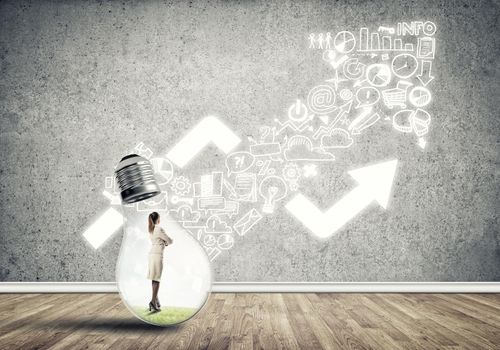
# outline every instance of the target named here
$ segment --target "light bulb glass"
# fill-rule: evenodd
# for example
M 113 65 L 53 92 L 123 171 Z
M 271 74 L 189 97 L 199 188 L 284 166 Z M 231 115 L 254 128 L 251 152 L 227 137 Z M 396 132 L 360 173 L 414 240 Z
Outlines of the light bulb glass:
M 194 316 L 204 305 L 210 293 L 212 280 L 212 273 L 209 260 L 204 250 L 195 238 L 170 216 L 166 207 L 167 194 L 163 192 L 158 193 L 159 189 L 153 179 L 148 183 L 148 173 L 151 167 L 148 161 L 141 157 L 135 156 L 135 158 L 128 158 L 120 162 L 116 172 L 122 195 L 122 211 L 124 219 L 124 234 L 119 256 L 116 267 L 116 279 L 121 299 L 133 315 L 145 322 L 160 326 L 168 326 L 183 322 Z M 164 248 L 162 261 L 163 265 L 158 293 L 159 307 L 160 311 L 150 308 L 149 304 L 152 299 L 152 282 L 148 278 L 149 256 L 152 245 L 148 228 L 148 215 L 154 211 L 160 214 L 159 225 L 173 242 Z M 144 164 L 144 168 L 131 173 L 132 168 L 137 166 L 138 162 Z M 122 169 L 126 169 L 130 178 L 126 179 L 123 173 L 118 173 Z M 139 176 L 143 176 L 142 180 L 138 181 Z M 125 203 L 131 200 L 135 203 Z M 123 189 L 129 191 L 124 194 Z

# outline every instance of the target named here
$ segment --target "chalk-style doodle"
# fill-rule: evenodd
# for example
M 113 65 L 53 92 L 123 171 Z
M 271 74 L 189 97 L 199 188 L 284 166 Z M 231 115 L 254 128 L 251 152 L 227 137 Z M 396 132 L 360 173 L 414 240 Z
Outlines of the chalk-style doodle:
M 217 240 L 213 234 L 208 234 L 208 233 L 203 236 L 203 241 L 202 239 L 203 244 L 207 247 L 212 247 L 216 245 L 217 241 Z
M 393 117 L 393 127 L 397 130 L 406 133 L 410 133 L 413 131 L 418 137 L 422 137 L 424 135 L 428 133 L 428 128 L 430 124 L 431 120 L 430 114 L 426 111 L 422 109 L 418 108 L 417 110 L 403 110 L 396 113 Z
M 228 175 L 230 175 L 234 173 L 238 173 L 243 172 L 247 170 L 254 164 L 255 158 L 251 152 L 242 151 L 240 152 L 236 152 L 232 153 L 227 156 L 225 161 Z
M 310 110 L 315 113 L 320 115 L 327 114 L 333 112 L 336 108 L 335 104 L 336 96 L 334 89 L 328 85 L 319 85 L 310 90 L 307 99 L 307 103 Z
M 422 60 L 421 63 L 421 70 L 417 77 L 420 81 L 424 87 L 431 82 L 434 78 L 435 77 L 431 75 L 432 67 L 432 61 L 428 60 Z
M 222 195 L 223 181 L 223 172 L 213 172 L 210 174 L 202 175 L 200 180 L 199 187 L 197 185 L 195 188 L 195 197 L 209 197 L 220 196 Z
M 330 79 L 327 79 L 326 82 L 334 83 L 333 84 L 336 92 L 339 88 L 339 84 L 343 82 L 348 81 L 347 79 L 340 78 L 339 72 L 340 71 L 336 70 L 334 72 L 334 77 Z
M 392 119 L 392 124 L 394 128 L 398 131 L 405 133 L 409 133 L 412 132 L 412 127 L 411 123 L 410 118 L 413 115 L 414 111 L 407 109 L 396 112 L 393 116 Z
M 263 217 L 255 208 L 252 208 L 242 217 L 235 223 L 233 227 L 237 234 L 241 236 L 243 236 L 251 230 Z
M 325 36 L 325 41 L 324 39 L 325 46 L 324 44 L 324 49 L 328 49 L 327 50 L 331 48 L 331 33 L 329 32 L 327 32 Z
M 209 210 L 211 214 L 216 215 L 226 215 L 230 217 L 230 218 L 238 214 L 239 212 L 239 202 L 235 201 L 227 200 L 225 200 L 225 207 L 222 209 L 215 209 Z
M 435 38 L 425 37 L 421 38 L 418 38 L 417 52 L 417 56 L 418 58 L 427 59 L 434 59 L 435 45 Z
M 168 159 L 159 157 L 155 157 L 150 159 L 152 165 L 155 173 L 155 178 L 159 186 L 161 186 L 169 183 L 172 178 L 174 173 L 172 164 Z
M 387 32 L 389 34 L 394 34 L 395 32 L 395 28 L 391 27 L 381 26 L 379 26 L 378 29 L 379 32 Z
M 106 177 L 105 178 L 105 189 L 115 190 L 115 185 L 116 181 L 114 176 L 108 176 Z
M 303 175 L 305 178 L 309 178 L 314 177 L 317 175 L 318 175 L 317 166 L 316 164 L 305 164 L 302 169 L 303 171 Z
M 349 124 L 348 129 L 352 134 L 360 134 L 362 130 L 363 130 L 375 124 L 380 118 L 379 113 L 372 113 L 372 107 L 365 107 L 359 115 Z
M 356 80 L 360 78 L 364 75 L 365 71 L 366 65 L 363 64 L 359 62 L 358 58 L 349 58 L 344 64 L 343 69 L 344 77 L 345 75 L 348 79 L 355 80 Z
M 410 117 L 410 122 L 413 130 L 418 137 L 422 137 L 424 135 L 428 133 L 428 128 L 431 121 L 431 119 L 430 114 L 426 111 L 422 109 L 418 108 Z
M 433 36 L 436 31 L 437 27 L 433 22 L 429 21 L 424 22 L 420 21 L 414 21 L 409 23 L 407 22 L 399 22 L 397 25 L 397 36 L 407 36 L 405 35 L 413 36 L 417 36 L 421 34 L 428 36 Z
M 348 101 L 352 99 L 353 98 L 353 94 L 351 90 L 347 89 L 342 89 L 339 94 L 340 98 L 345 101 Z
M 201 216 L 200 212 L 192 209 L 189 205 L 182 205 L 177 208 L 169 211 L 179 222 L 184 223 L 196 223 L 200 220 Z
M 418 107 L 422 107 L 428 105 L 431 101 L 431 95 L 430 91 L 426 88 L 425 87 L 417 86 L 410 91 L 408 98 L 410 102 L 411 103 L 415 106 Z
M 380 93 L 378 89 L 371 87 L 367 86 L 369 87 L 363 87 L 359 88 L 356 92 L 356 99 L 358 103 L 355 107 L 356 109 L 360 108 L 364 108 L 375 104 L 379 101 L 380 97 Z
M 391 76 L 391 71 L 388 65 L 384 64 L 373 64 L 367 67 L 366 76 L 367 80 L 372 86 L 379 87 L 383 87 L 388 85 L 391 80 L 392 74 Z
M 349 31 L 343 29 L 304 35 L 305 48 L 313 49 L 318 61 L 326 67 L 327 74 L 313 85 L 306 96 L 285 92 L 293 103 L 271 118 L 266 125 L 257 126 L 260 137 L 246 136 L 245 148 L 236 148 L 242 143 L 238 134 L 216 117 L 210 116 L 203 118 L 174 144 L 170 151 L 157 155 L 141 141 L 133 150 L 151 161 L 162 194 L 153 200 L 127 206 L 138 211 L 160 210 L 167 211 L 201 243 L 212 261 L 236 244 L 233 234 L 241 237 L 249 234 L 266 215 L 277 212 L 280 203 L 316 237 L 328 239 L 372 201 L 380 201 L 385 207 L 393 179 L 396 161 L 381 163 L 349 173 L 360 184 L 324 213 L 297 191 L 312 182 L 310 178 L 330 173 L 321 169 L 323 162 L 332 162 L 349 148 L 354 150 L 361 134 L 369 134 L 366 129 L 378 124 L 381 132 L 385 124 L 377 122 L 382 119 L 392 123 L 394 132 L 405 132 L 419 150 L 425 149 L 430 142 L 428 136 L 430 130 L 432 94 L 430 83 L 435 79 L 433 61 L 436 56 L 436 24 L 428 21 L 413 21 L 359 28 Z M 96 250 L 123 225 L 123 216 L 110 207 L 85 231 L 84 236 Z M 184 170 L 191 161 L 205 151 L 212 143 L 224 157 L 224 162 L 197 179 Z M 121 205 L 121 199 L 113 177 L 106 177 L 102 193 L 112 206 Z
M 347 115 L 348 115 L 351 109 L 352 104 L 352 100 L 351 100 L 338 108 L 338 112 L 336 116 L 330 124 L 326 127 L 323 126 L 319 128 L 318 129 L 313 135 L 313 139 L 318 140 L 322 135 L 326 135 L 331 133 L 331 132 L 343 118 Z
M 389 35 L 385 35 L 380 38 L 380 33 L 376 32 L 370 33 L 369 29 L 365 27 L 360 28 L 359 37 L 359 45 L 358 52 L 398 51 L 407 51 L 409 52 L 414 51 L 414 47 L 412 43 L 406 43 L 403 46 L 403 40 L 399 38 L 394 38 Z
M 315 49 L 315 35 L 314 33 L 310 33 L 309 36 L 309 48 Z
M 281 177 L 275 176 L 268 176 L 262 180 L 259 186 L 259 192 L 260 196 L 264 199 L 264 204 L 262 208 L 262 212 L 268 214 L 273 213 L 275 208 L 276 202 L 280 201 L 287 195 L 288 191 L 287 186 L 285 182 Z
M 153 151 L 148 147 L 143 143 L 145 142 L 140 142 L 140 143 L 136 145 L 133 152 L 140 156 L 149 160 L 152 156 L 153 155 Z
M 350 135 L 345 129 L 336 128 L 331 131 L 331 133 L 327 135 L 323 135 L 321 138 L 321 147 L 324 149 L 332 149 L 347 148 L 351 146 L 354 142 Z
M 284 167 L 282 171 L 282 175 L 284 180 L 287 182 L 288 186 L 291 191 L 297 191 L 299 186 L 298 182 L 299 182 L 300 177 L 302 176 L 300 167 L 295 163 L 289 163 L 284 166 Z
M 236 194 L 236 200 L 247 202 L 257 202 L 257 181 L 256 174 L 252 173 L 242 173 L 236 175 L 234 187 L 233 187 Z
M 392 70 L 394 75 L 402 79 L 406 79 L 414 75 L 417 70 L 418 66 L 418 62 L 416 58 L 411 54 L 407 53 L 403 53 L 398 55 L 393 58 L 392 63 Z
M 323 54 L 323 60 L 327 62 L 332 66 L 334 70 L 337 70 L 348 58 L 347 54 L 339 57 L 337 56 L 339 56 L 336 52 L 335 50 L 325 50 Z
M 397 87 L 390 89 L 383 90 L 382 93 L 384 104 L 391 109 L 395 107 L 399 107 L 406 108 L 407 92 L 408 88 L 413 84 L 407 81 L 398 81 Z
M 351 32 L 347 31 L 342 31 L 338 33 L 337 33 L 334 39 L 334 47 L 338 52 L 343 53 L 345 54 L 350 52 L 353 51 L 356 45 L 356 40 L 354 36 Z
M 202 211 L 206 213 L 211 210 L 223 210 L 226 206 L 226 202 L 224 197 L 205 197 L 203 198 L 198 198 L 197 201 L 198 210 Z
M 323 33 L 319 33 L 318 36 L 317 41 L 319 50 L 320 49 L 324 49 L 323 44 L 324 42 Z
M 210 261 L 214 261 L 216 259 L 219 254 L 220 256 L 221 251 L 219 248 L 215 247 L 205 247 L 205 250 L 207 254 Z
M 194 201 L 194 199 L 189 197 L 180 197 L 176 195 L 172 195 L 174 196 L 171 196 L 170 201 L 172 204 L 176 205 L 180 203 L 186 203 L 190 205 L 193 205 Z
M 290 121 L 297 123 L 301 123 L 309 119 L 311 119 L 310 118 L 307 107 L 302 103 L 300 99 L 297 99 L 295 103 L 290 106 L 288 110 L 288 117 Z
M 271 162 L 272 161 L 268 159 L 266 160 L 261 160 L 257 161 L 256 166 L 260 167 L 259 168 L 258 175 L 261 176 L 270 175 L 274 173 L 274 169 L 270 168 Z
M 226 250 L 232 248 L 234 244 L 234 238 L 231 234 L 227 233 L 226 233 L 219 235 L 219 237 L 217 239 L 217 246 L 222 250 Z
M 314 148 L 312 141 L 308 137 L 301 135 L 295 135 L 289 139 L 285 150 L 284 151 L 284 156 L 287 161 L 334 161 L 335 157 L 330 153 L 320 148 Z
M 208 233 L 230 233 L 232 232 L 232 228 L 223 220 L 217 215 L 213 215 L 208 218 L 205 228 L 205 232 Z
M 180 196 L 182 196 L 187 195 L 190 191 L 191 187 L 191 183 L 189 179 L 181 175 L 175 178 L 172 181 L 170 185 L 171 190 L 176 194 Z
M 136 203 L 136 210 L 139 212 L 145 212 L 158 211 L 160 212 L 168 210 L 168 194 L 166 191 L 162 191 L 159 195 Z

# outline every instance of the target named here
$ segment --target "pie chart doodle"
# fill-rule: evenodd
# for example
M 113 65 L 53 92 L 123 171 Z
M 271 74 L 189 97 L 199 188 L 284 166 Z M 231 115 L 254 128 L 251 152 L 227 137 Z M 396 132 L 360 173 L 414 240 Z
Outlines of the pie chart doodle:
M 419 86 L 411 90 L 410 94 L 409 95 L 409 100 L 413 105 L 417 107 L 421 107 L 425 106 L 430 103 L 431 99 L 431 94 L 430 92 L 427 88 Z
M 366 76 L 368 81 L 372 86 L 379 87 L 387 86 L 391 80 L 391 71 L 388 65 L 384 64 L 373 64 L 367 67 Z
M 335 36 L 334 41 L 334 46 L 337 51 L 341 53 L 349 53 L 355 48 L 356 42 L 354 35 L 350 32 L 346 31 L 341 31 Z

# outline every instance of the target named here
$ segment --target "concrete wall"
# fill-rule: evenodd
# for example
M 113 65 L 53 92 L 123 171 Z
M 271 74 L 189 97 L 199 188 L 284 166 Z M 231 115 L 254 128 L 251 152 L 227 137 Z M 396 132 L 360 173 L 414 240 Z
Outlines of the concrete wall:
M 161 155 L 204 116 L 214 114 L 242 136 L 258 134 L 258 126 L 278 115 L 284 115 L 289 105 L 332 72 L 308 47 L 307 36 L 311 32 L 348 30 L 414 20 L 431 20 L 437 24 L 437 54 L 433 64 L 435 80 L 431 83 L 434 99 L 429 111 L 434 115 L 424 152 L 412 140 L 389 129 L 374 129 L 303 191 L 324 208 L 354 187 L 346 170 L 392 156 L 401 160 L 388 211 L 373 204 L 335 236 L 323 242 L 315 239 L 281 207 L 275 214 L 264 219 L 257 230 L 237 240 L 235 246 L 214 261 L 215 280 L 236 281 L 499 281 L 500 275 L 498 156 L 499 147 L 498 4 L 486 1 L 447 1 L 423 3 L 409 1 L 261 2 L 137 2 L 129 3 L 45 2 L 6 2 L 0 3 L 0 195 L 0 281 L 113 281 L 114 268 L 122 237 L 118 234 L 96 251 L 82 238 L 82 232 L 110 203 L 102 194 L 105 177 L 111 175 L 116 162 L 140 141 L 144 141 Z M 223 167 L 225 155 L 210 147 L 187 173 L 196 174 Z

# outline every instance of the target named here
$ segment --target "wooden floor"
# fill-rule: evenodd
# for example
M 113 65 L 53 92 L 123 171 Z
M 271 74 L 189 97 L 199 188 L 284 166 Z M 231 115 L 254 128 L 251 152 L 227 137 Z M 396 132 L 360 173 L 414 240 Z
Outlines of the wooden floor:
M 160 328 L 141 323 L 130 315 L 116 294 L 2 294 L 0 298 L 0 349 L 182 349 L 186 348 L 201 349 L 251 348 L 276 349 L 439 349 L 500 349 L 500 295 L 476 294 L 212 294 L 204 309 L 187 323 L 171 328 Z

